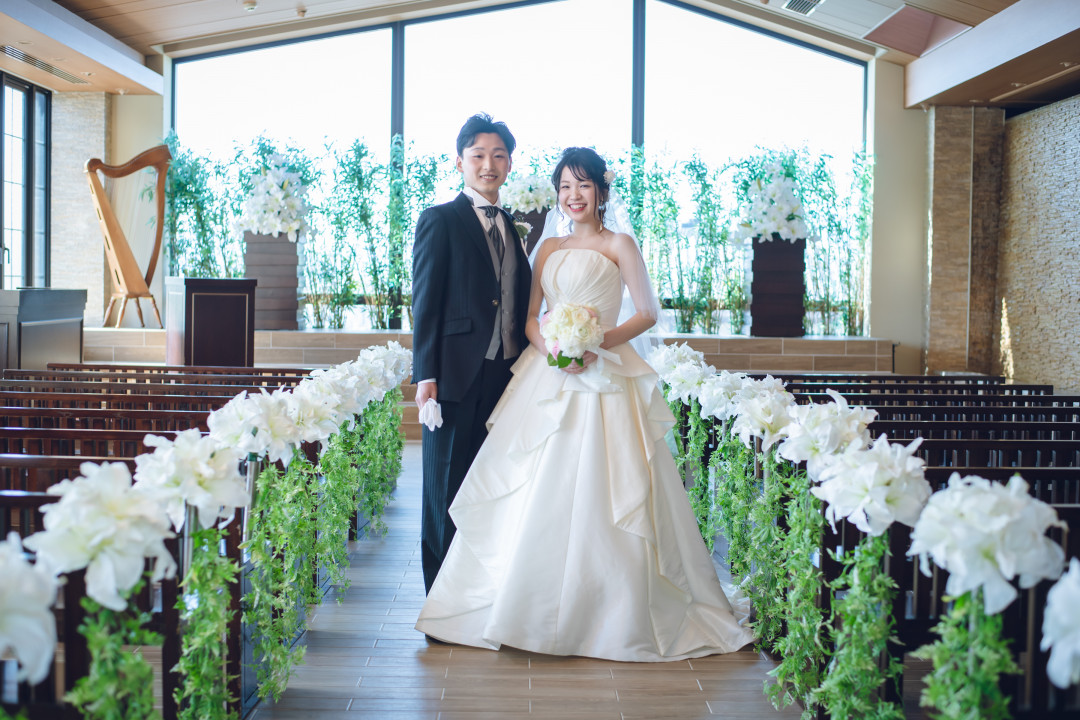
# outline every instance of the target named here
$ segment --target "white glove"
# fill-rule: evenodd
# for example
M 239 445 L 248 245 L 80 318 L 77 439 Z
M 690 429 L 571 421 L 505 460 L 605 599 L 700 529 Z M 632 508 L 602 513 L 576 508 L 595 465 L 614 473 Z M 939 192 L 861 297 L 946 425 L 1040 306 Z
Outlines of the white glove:
M 430 431 L 434 431 L 437 427 L 441 427 L 443 423 L 441 407 L 434 399 L 429 398 L 421 408 L 419 412 L 419 421 L 427 427 Z

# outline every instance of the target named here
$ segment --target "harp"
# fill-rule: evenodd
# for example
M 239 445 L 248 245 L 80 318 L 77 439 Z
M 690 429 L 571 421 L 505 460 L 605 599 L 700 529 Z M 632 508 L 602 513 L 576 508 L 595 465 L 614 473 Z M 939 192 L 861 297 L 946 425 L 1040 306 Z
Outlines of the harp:
M 155 272 L 160 251 L 164 225 L 165 203 L 165 188 L 168 167 L 172 157 L 167 145 L 160 145 L 141 153 L 123 165 L 109 166 L 96 157 L 87 161 L 85 171 L 103 235 L 114 288 L 103 319 L 105 325 L 117 300 L 121 300 L 116 327 L 120 327 L 128 300 L 133 298 L 141 325 L 145 326 L 139 302 L 139 298 L 149 298 L 159 325 L 163 327 L 156 302 L 149 288 Z M 151 167 L 157 172 L 154 196 L 156 207 L 155 238 L 146 273 L 142 274 L 103 186 L 99 173 L 109 178 L 121 178 Z

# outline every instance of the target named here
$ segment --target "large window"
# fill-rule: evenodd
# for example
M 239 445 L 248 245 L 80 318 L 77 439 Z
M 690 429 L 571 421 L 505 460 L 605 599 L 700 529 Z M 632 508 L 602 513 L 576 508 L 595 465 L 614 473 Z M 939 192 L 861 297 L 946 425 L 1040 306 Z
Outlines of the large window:
M 365 139 L 374 151 L 388 152 L 390 132 L 390 30 L 384 28 L 178 62 L 175 73 L 175 129 L 182 143 L 189 149 L 221 159 L 231 157 L 236 143 L 245 143 L 261 134 L 280 143 L 290 140 L 317 155 L 327 141 L 346 145 L 357 139 Z
M 568 145 L 587 145 L 609 155 L 625 151 L 631 136 L 632 8 L 626 0 L 566 0 L 465 15 L 408 25 L 405 30 L 404 134 L 418 153 L 454 155 L 456 134 L 467 117 L 481 110 L 508 124 L 520 144 L 514 160 L 519 164 L 538 159 L 546 151 Z
M 0 73 L 0 133 L 2 140 L 0 155 L 0 224 L 2 234 L 0 287 L 11 288 L 32 286 L 43 287 L 48 284 L 48 158 L 49 94 L 40 89 Z

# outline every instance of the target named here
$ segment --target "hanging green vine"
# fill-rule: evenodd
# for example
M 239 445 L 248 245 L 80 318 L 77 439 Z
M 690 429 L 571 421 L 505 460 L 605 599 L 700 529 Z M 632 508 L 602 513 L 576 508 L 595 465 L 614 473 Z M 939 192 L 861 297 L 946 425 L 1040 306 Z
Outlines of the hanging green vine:
M 182 679 L 175 693 L 180 720 L 227 720 L 236 718 L 236 713 L 228 711 L 228 704 L 234 700 L 228 690 L 229 676 L 225 673 L 226 637 L 233 612 L 229 608 L 229 585 L 235 583 L 239 570 L 235 562 L 219 551 L 224 532 L 216 527 L 198 529 L 191 534 L 192 555 L 189 570 L 181 582 L 181 595 L 177 602 L 183 624 L 182 653 L 176 669 Z
M 317 474 L 299 450 L 284 474 L 274 465 L 269 465 L 257 478 L 255 499 L 246 547 L 249 553 L 253 570 L 250 577 L 251 589 L 244 599 L 244 621 L 253 626 L 253 640 L 260 699 L 270 696 L 277 700 L 286 687 L 293 666 L 303 659 L 304 647 L 294 643 L 301 621 L 301 612 L 304 605 L 319 599 L 315 580 L 316 536 L 315 527 L 317 488 Z
M 752 624 L 760 648 L 773 651 L 783 630 L 786 573 L 782 572 L 777 560 L 783 557 L 785 537 L 785 531 L 777 521 L 781 516 L 785 495 L 785 486 L 783 478 L 778 476 L 778 465 L 774 448 L 761 455 L 762 475 L 761 489 L 756 502 L 752 505 L 750 516 L 752 525 L 750 562 L 752 569 L 752 580 L 748 588 L 755 615 Z
M 712 552 L 716 535 L 720 528 L 716 503 L 715 488 L 710 482 L 709 469 L 705 462 L 706 448 L 709 441 L 712 421 L 701 418 L 701 407 L 698 399 L 692 399 L 687 414 L 687 430 L 686 457 L 690 467 L 693 481 L 687 492 L 690 503 L 697 519 L 699 531 L 710 553 Z
M 80 604 L 87 614 L 77 630 L 86 638 L 90 657 L 89 673 L 78 680 L 65 697 L 87 720 L 144 720 L 161 716 L 154 708 L 153 687 L 153 669 L 140 652 L 132 652 L 131 646 L 161 646 L 163 639 L 160 634 L 145 628 L 151 619 L 150 613 L 140 611 L 131 604 L 124 611 L 115 611 L 104 607 L 88 597 L 83 597 Z M 127 597 L 136 597 L 146 583 L 143 578 L 131 590 Z
M 751 533 L 751 511 L 757 501 L 758 485 L 754 475 L 753 453 L 737 437 L 732 435 L 729 422 L 717 430 L 717 446 L 710 460 L 710 466 L 716 479 L 716 492 L 717 520 L 721 530 L 728 542 L 728 559 L 734 584 L 740 584 L 751 575 L 752 538 Z
M 1020 670 L 1002 634 L 1002 616 L 986 614 L 981 589 L 945 601 L 952 601 L 952 606 L 934 629 L 939 639 L 913 652 L 914 657 L 932 661 L 933 671 L 925 677 L 925 685 L 919 705 L 934 708 L 941 713 L 935 717 L 947 720 L 1003 720 L 1010 717 L 1007 699 L 1001 691 L 999 681 L 1001 674 L 1019 674 Z
M 401 408 L 400 404 L 402 396 L 400 389 L 394 388 L 381 401 L 370 403 L 365 410 L 358 430 L 360 437 L 355 456 L 355 463 L 359 471 L 360 481 L 357 487 L 357 500 L 362 514 L 370 520 L 372 533 L 385 533 L 386 527 L 381 518 L 396 486 L 396 479 L 400 473 L 403 448 L 403 440 L 400 433 Z
M 820 550 L 824 523 L 821 500 L 810 494 L 810 481 L 805 471 L 788 463 L 776 469 L 775 481 L 783 483 L 786 502 L 784 513 L 788 527 L 783 536 L 779 563 L 784 591 L 781 607 L 785 626 L 784 633 L 775 641 L 775 648 L 781 657 L 779 665 L 769 673 L 777 682 L 766 686 L 768 696 L 778 709 L 798 700 L 803 708 L 803 718 L 809 720 L 814 717 L 817 703 L 813 693 L 820 685 L 825 654 L 824 641 L 824 616 L 820 602 L 823 585 L 821 572 L 814 564 L 814 558 Z
M 330 438 L 327 448 L 319 459 L 319 470 L 323 477 L 318 523 L 317 552 L 320 564 L 327 571 L 331 585 L 347 588 L 350 583 L 345 571 L 349 564 L 347 543 L 349 531 L 358 507 L 357 493 L 360 483 L 360 473 L 354 465 L 353 457 L 360 434 L 358 423 L 352 430 L 342 426 L 339 432 Z M 338 595 L 339 603 L 344 598 Z
M 882 697 L 881 690 L 889 683 L 896 684 L 903 671 L 902 663 L 887 651 L 895 624 L 891 610 L 897 584 L 884 570 L 884 562 L 888 554 L 888 534 L 865 537 L 853 551 L 842 557 L 833 556 L 845 567 L 842 574 L 829 585 L 834 593 L 832 641 L 834 648 L 825 676 L 814 696 L 830 717 L 845 718 L 866 718 L 874 720 L 904 720 L 903 707 Z

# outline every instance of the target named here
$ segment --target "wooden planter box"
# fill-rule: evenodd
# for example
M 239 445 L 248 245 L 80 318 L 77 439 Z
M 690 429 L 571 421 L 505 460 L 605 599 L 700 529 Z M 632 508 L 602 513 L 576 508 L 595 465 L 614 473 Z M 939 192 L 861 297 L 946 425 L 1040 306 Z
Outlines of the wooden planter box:
M 298 330 L 299 295 L 303 276 L 303 251 L 301 242 L 291 242 L 284 233 L 276 237 L 245 232 L 245 277 L 258 280 L 255 292 L 255 330 Z
M 805 256 L 806 240 L 798 239 L 794 243 L 775 239 L 767 242 L 754 242 L 753 249 L 750 309 L 751 317 L 750 335 L 754 337 L 800 337 L 804 335 Z

